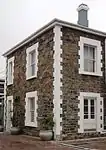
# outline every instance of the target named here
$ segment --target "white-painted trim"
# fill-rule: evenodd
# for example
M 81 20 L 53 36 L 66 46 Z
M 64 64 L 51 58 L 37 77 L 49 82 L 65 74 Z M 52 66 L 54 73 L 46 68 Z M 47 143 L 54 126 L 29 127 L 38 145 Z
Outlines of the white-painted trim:
M 103 129 L 103 99 L 100 95 L 100 93 L 86 92 L 80 92 L 80 95 L 78 97 L 79 102 L 78 106 L 79 110 L 78 115 L 80 119 L 78 120 L 79 130 L 78 128 L 78 133 L 84 133 L 84 122 L 83 124 L 84 118 L 83 119 L 84 114 L 83 107 L 84 105 L 83 100 L 84 102 L 84 97 L 92 97 L 96 98 L 97 104 L 97 132 L 98 132 L 102 133 Z M 101 121 L 100 116 L 102 116 L 102 120 Z M 100 112 L 100 109 L 102 109 L 102 112 Z M 101 106 L 101 102 L 102 100 L 102 104 Z M 101 129 L 101 125 L 102 123 L 102 127 Z
M 33 45 L 32 46 L 27 48 L 26 51 L 26 80 L 27 80 L 37 77 L 38 65 L 38 43 L 37 43 Z M 34 76 L 30 76 L 29 69 L 29 55 L 31 52 L 32 51 L 35 50 L 35 58 L 36 56 L 35 61 L 35 75 Z
M 61 26 L 55 26 L 53 31 L 54 33 L 54 54 L 53 59 L 54 57 L 54 62 L 53 66 L 54 70 L 53 75 L 54 79 L 53 83 L 54 87 L 53 93 L 54 97 L 53 101 L 54 107 L 53 111 L 54 113 L 54 120 L 55 124 L 54 129 L 54 137 L 55 139 L 59 137 L 60 137 L 62 130 L 61 121 L 62 123 L 62 118 L 60 116 L 62 113 L 62 108 L 59 106 L 62 104 L 62 100 L 61 95 L 62 97 L 62 89 L 61 91 L 62 83 L 61 81 L 62 77 L 61 71 L 62 69 L 61 61 L 62 63 L 62 56 L 61 58 L 62 51 L 61 47 L 62 43 L 61 36 L 62 38 Z
M 80 47 L 79 54 L 80 57 L 79 62 L 80 66 L 79 70 L 79 74 L 91 75 L 98 76 L 103 76 L 103 72 L 101 71 L 102 65 L 102 61 L 101 63 L 102 57 L 102 53 L 101 55 L 102 50 L 101 41 L 96 40 L 88 38 L 87 38 L 80 36 L 79 47 Z M 96 65 L 95 68 L 96 66 L 96 71 L 94 72 L 88 72 L 84 71 L 84 44 L 86 44 L 91 45 L 96 47 Z
M 7 75 L 7 85 L 9 85 L 13 84 L 14 76 L 14 61 L 15 57 L 14 56 L 9 59 L 8 60 Z M 9 81 L 9 63 L 12 62 L 12 82 Z
M 7 108 L 6 113 L 6 131 L 8 131 L 9 133 L 10 130 L 8 126 L 8 113 L 7 115 L 8 111 L 8 101 L 11 100 L 12 101 L 12 105 L 11 110 L 12 110 L 11 115 L 12 118 L 13 114 L 13 96 L 7 96 L 7 103 L 6 107 L 7 105 L 6 110 Z M 12 121 L 11 123 L 11 128 L 12 126 Z
M 37 110 L 38 106 L 37 102 L 38 100 L 37 91 L 32 91 L 34 92 L 30 92 L 26 93 L 25 103 L 26 101 L 25 110 L 25 126 L 36 127 L 37 127 Z M 33 97 L 35 98 L 35 122 L 30 122 L 30 119 L 28 111 L 29 109 L 28 102 L 28 98 L 30 98 Z

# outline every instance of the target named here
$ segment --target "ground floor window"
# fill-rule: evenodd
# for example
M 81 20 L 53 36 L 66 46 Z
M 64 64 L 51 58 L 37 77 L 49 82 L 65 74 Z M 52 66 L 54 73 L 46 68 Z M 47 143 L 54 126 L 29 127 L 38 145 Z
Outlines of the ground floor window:
M 28 97 L 29 105 L 29 114 L 30 122 L 34 122 L 35 120 L 35 97 L 30 97 L 29 99 Z
M 38 100 L 37 95 L 37 91 L 33 91 L 35 92 L 30 92 L 26 93 L 25 103 L 26 101 L 25 110 L 25 125 L 28 126 L 37 127 L 37 98 Z

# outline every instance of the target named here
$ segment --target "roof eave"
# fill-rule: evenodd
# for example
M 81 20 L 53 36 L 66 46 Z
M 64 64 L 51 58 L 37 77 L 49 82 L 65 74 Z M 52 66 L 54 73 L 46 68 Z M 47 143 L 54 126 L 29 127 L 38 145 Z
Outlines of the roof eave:
M 17 44 L 17 45 L 10 49 L 2 55 L 5 57 L 6 57 L 19 48 L 28 42 L 32 40 L 47 30 L 51 28 L 55 25 L 56 19 L 53 19 L 53 20 L 38 30 L 29 36 L 21 42 Z
M 90 28 L 75 24 L 74 24 L 64 21 L 57 19 L 53 19 L 53 20 L 41 28 L 31 35 L 21 42 L 9 50 L 2 55 L 5 57 L 6 57 L 12 53 L 16 50 L 24 45 L 28 42 L 29 42 L 44 32 L 49 29 L 55 26 L 56 25 L 64 26 L 67 27 L 78 30 L 93 34 L 101 36 L 106 37 L 106 33 L 104 32 L 99 31 L 94 29 L 90 29 Z

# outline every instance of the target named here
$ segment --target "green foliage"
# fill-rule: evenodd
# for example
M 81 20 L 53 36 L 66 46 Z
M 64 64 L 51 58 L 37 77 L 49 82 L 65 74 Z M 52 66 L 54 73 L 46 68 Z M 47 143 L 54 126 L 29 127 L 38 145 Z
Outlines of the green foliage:
M 20 103 L 20 96 L 16 96 L 15 100 L 14 98 L 14 103 Z
M 44 127 L 45 130 L 53 130 L 54 123 L 53 118 L 51 115 L 49 116 L 48 116 L 44 119 L 43 119 L 42 123 Z
M 24 109 L 20 102 L 20 98 L 21 97 L 17 96 L 16 97 L 14 100 L 13 114 L 13 117 L 11 119 L 13 128 L 14 127 L 22 127 L 23 126 L 24 114 L 24 110 L 23 112 Z

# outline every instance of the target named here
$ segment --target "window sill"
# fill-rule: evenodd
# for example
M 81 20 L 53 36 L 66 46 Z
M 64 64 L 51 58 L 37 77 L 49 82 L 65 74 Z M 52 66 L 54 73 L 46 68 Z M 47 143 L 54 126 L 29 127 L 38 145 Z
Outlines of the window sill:
M 27 77 L 26 80 L 28 80 L 38 77 L 34 75 L 35 76 Z
M 25 126 L 32 127 L 37 127 L 36 123 L 34 123 L 28 122 L 30 123 L 26 123 Z
M 14 84 L 12 83 L 7 83 L 7 86 Z
M 83 71 L 79 71 L 79 74 L 87 75 L 94 76 L 102 76 L 102 72 L 100 73 L 96 73 Z

